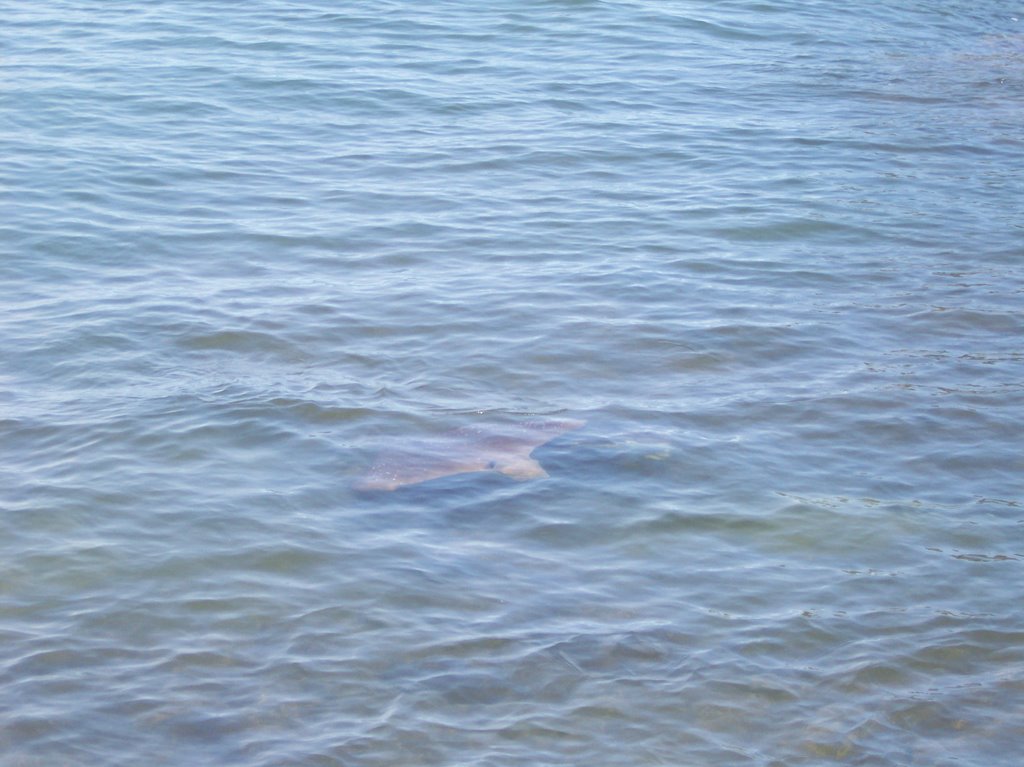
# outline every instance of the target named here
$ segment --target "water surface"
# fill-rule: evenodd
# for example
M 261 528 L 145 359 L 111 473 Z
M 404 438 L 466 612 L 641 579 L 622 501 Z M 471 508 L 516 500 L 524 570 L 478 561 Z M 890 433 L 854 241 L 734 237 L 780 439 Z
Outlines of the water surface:
M 8 8 L 0 50 L 0 274 L 6 287 L 0 339 L 0 765 L 668 765 L 1016 765 L 1024 731 L 1024 485 L 1024 123 L 1024 23 L 1006 2 L 681 2 L 550 0 L 493 2 L 59 2 Z M 534 451 L 549 478 L 520 482 L 493 472 L 460 474 L 368 496 L 353 489 L 380 452 L 429 443 L 450 430 L 567 417 L 588 422 Z

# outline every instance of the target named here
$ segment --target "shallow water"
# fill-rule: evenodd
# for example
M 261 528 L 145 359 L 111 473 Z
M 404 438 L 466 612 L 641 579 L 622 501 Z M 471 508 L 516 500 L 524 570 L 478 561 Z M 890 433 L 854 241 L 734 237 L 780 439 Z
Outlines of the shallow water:
M 9 9 L 0 51 L 0 272 L 7 287 L 0 338 L 0 765 L 663 765 L 1014 765 L 1024 734 L 1024 482 L 1024 24 L 1002 3 L 649 2 L 433 2 L 85 3 L 71 0 Z M 568 417 L 588 422 L 533 452 L 550 477 L 522 482 L 493 472 L 458 474 L 377 494 L 354 490 L 376 458 L 460 429 Z

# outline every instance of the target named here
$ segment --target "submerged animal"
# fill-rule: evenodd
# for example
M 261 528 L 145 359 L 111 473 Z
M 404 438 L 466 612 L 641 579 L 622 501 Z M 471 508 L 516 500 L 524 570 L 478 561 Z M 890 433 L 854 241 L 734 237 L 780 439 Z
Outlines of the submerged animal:
M 391 491 L 403 486 L 463 473 L 493 471 L 520 480 L 548 477 L 547 472 L 531 455 L 534 450 L 566 432 L 584 426 L 585 421 L 564 419 L 466 427 L 446 433 L 436 438 L 411 441 L 393 449 L 381 452 L 364 476 L 356 482 L 355 489 L 361 491 Z

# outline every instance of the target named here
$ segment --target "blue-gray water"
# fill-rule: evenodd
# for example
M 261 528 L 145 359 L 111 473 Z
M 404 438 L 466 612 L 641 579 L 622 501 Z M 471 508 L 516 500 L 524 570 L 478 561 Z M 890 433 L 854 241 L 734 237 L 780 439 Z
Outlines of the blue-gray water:
M 0 34 L 0 276 L 0 765 L 338 765 L 364 767 L 571 765 L 956 765 L 1017 767 L 1024 738 L 1024 18 L 1024 6 L 1002 0 L 882 2 L 563 0 L 332 2 L 313 0 L 107 2 L 6 2 Z M 450 476 L 384 493 L 355 490 L 375 456 L 430 442 L 448 430 L 549 419 L 587 420 L 534 452 L 551 477 L 520 482 L 492 472 Z

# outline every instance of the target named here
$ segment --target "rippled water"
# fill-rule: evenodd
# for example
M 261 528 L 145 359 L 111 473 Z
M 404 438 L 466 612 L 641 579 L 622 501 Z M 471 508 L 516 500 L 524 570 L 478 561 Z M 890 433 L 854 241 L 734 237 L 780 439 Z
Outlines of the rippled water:
M 0 49 L 0 274 L 6 287 L 0 334 L 0 765 L 820 765 L 1017 765 L 1024 736 L 1024 347 L 1024 25 L 1007 2 L 586 1 L 412 2 L 50 2 L 7 7 Z M 546 419 L 587 420 L 532 453 L 550 476 L 521 481 L 495 472 L 457 473 L 383 493 L 357 490 L 370 467 L 413 451 L 446 450 L 445 433 L 471 434 Z

